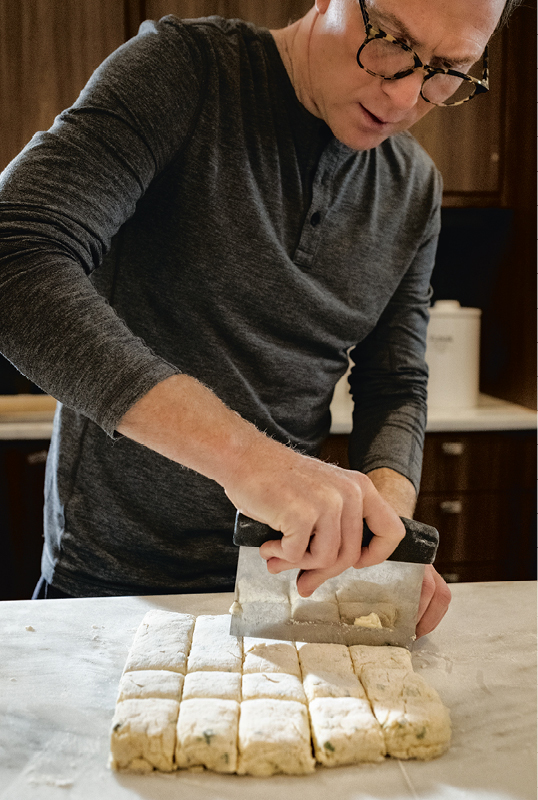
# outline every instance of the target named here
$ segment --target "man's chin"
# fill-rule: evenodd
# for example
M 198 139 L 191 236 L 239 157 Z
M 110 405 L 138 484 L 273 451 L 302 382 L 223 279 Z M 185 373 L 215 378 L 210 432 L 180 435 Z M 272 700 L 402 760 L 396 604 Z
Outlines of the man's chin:
M 365 151 L 376 148 L 386 140 L 392 133 L 380 134 L 370 134 L 366 135 L 352 130 L 343 130 L 339 133 L 333 130 L 334 135 L 338 140 L 351 149 L 358 151 Z

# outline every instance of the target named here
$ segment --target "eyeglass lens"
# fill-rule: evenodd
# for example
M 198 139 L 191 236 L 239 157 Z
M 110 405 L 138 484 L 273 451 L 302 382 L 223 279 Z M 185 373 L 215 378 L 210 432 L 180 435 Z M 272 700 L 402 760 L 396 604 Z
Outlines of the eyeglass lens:
M 362 48 L 358 57 L 359 63 L 362 67 L 380 77 L 388 79 L 414 68 L 415 63 L 413 54 L 395 43 L 382 39 L 371 39 Z M 449 104 L 467 99 L 474 94 L 475 86 L 470 82 L 454 76 L 441 74 L 434 74 L 427 77 L 423 84 L 422 91 L 423 96 L 431 102 L 438 104 Z

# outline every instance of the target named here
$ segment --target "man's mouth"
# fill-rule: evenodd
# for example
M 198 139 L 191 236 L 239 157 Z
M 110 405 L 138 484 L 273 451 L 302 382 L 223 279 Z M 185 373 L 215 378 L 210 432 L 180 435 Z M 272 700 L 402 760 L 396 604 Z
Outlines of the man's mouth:
M 390 124 L 389 122 L 380 118 L 367 109 L 366 107 L 359 103 L 368 120 L 370 120 L 375 126 L 383 127 Z

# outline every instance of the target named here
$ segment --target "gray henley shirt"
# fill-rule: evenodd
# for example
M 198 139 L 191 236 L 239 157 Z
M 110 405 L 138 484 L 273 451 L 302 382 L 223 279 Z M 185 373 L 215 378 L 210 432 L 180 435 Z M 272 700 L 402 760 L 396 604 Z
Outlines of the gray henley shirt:
M 424 357 L 430 277 L 439 227 L 441 184 L 437 169 L 409 133 L 398 134 L 371 151 L 355 152 L 335 139 L 324 122 L 310 114 L 297 99 L 271 34 L 248 23 L 213 18 L 183 21 L 171 16 L 142 25 L 138 35 L 120 48 L 98 68 L 74 105 L 58 116 L 49 132 L 39 132 L 0 176 L 0 290 L 1 350 L 22 372 L 59 400 L 47 467 L 43 574 L 49 582 L 73 596 L 230 590 L 233 586 L 237 553 L 230 540 L 235 510 L 219 485 L 113 432 L 124 412 L 156 383 L 180 371 L 197 377 L 231 407 L 275 439 L 315 456 L 330 427 L 329 406 L 335 384 L 346 370 L 349 350 L 355 364 L 350 381 L 356 407 L 350 450 L 352 467 L 366 471 L 386 465 L 419 484 L 426 411 L 427 372 Z

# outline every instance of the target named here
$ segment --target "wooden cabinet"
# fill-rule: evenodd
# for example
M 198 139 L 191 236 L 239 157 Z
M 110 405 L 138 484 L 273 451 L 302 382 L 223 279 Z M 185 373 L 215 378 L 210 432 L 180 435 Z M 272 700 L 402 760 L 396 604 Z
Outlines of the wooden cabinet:
M 436 563 L 437 568 L 448 580 L 493 580 L 532 579 L 535 575 L 535 471 L 534 467 L 535 433 L 517 432 L 430 433 L 426 435 L 421 490 L 415 514 L 416 518 L 438 527 L 441 537 Z
M 426 435 L 421 489 L 415 513 L 416 518 L 437 528 L 440 533 L 440 544 L 435 565 L 447 581 L 530 580 L 536 578 L 536 480 L 535 457 L 536 437 L 533 431 L 430 433 Z M 328 437 L 322 457 L 347 467 L 347 435 Z
M 40 576 L 40 566 L 43 541 L 43 492 L 46 456 L 50 444 L 48 440 L 30 441 L 0 441 L 0 547 L 2 555 L 0 562 L 0 600 L 29 599 Z

